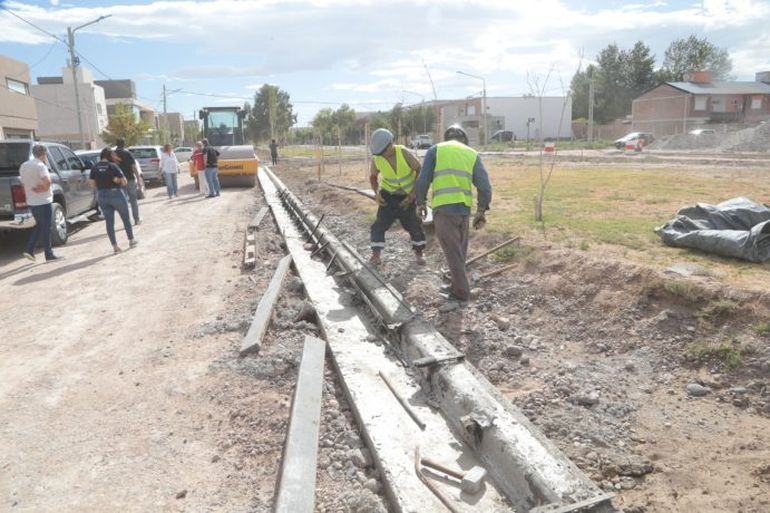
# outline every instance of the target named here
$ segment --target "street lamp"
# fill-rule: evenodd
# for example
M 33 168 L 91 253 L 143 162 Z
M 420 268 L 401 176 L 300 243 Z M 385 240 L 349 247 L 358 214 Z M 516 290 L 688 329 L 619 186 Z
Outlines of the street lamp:
M 427 118 L 424 107 L 424 96 L 418 93 L 409 91 L 407 90 L 402 90 L 403 93 L 412 95 L 417 96 L 421 98 L 421 111 L 423 119 L 423 123 L 424 127 L 423 133 L 427 133 Z
M 484 144 L 486 144 L 488 139 L 487 113 L 486 104 L 486 91 L 485 78 L 483 77 L 474 75 L 458 70 L 457 74 L 477 79 L 482 81 L 482 99 L 483 121 L 484 127 L 483 131 L 484 137 Z
M 74 28 L 68 27 L 68 47 L 70 55 L 70 65 L 72 72 L 77 114 L 78 126 L 81 142 L 81 149 L 85 149 L 85 139 L 82 120 L 81 109 L 79 98 L 78 83 L 76 67 L 79 65 L 79 59 L 76 55 L 74 33 L 78 30 L 101 21 L 111 16 L 112 15 L 104 15 L 94 20 Z

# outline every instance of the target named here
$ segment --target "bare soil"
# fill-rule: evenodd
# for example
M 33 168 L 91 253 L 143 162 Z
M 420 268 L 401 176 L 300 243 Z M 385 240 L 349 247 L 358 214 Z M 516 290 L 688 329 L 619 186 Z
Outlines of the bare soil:
M 381 271 L 495 384 L 588 475 L 608 491 L 617 493 L 616 503 L 630 513 L 720 513 L 733 512 L 756 513 L 770 511 L 770 336 L 755 327 L 768 320 L 768 281 L 743 290 L 706 273 L 689 277 L 668 274 L 662 269 L 640 266 L 600 252 L 568 250 L 534 239 L 521 241 L 517 248 L 473 265 L 474 275 L 511 263 L 517 264 L 511 271 L 475 284 L 475 299 L 467 307 L 449 310 L 437 293 L 445 263 L 439 247 L 429 232 L 428 266 L 414 266 L 407 235 L 396 223 L 390 230 Z M 368 255 L 368 229 L 377 207 L 369 199 L 319 183 L 310 163 L 294 162 L 278 166 L 282 178 L 317 215 L 324 213 L 329 227 Z M 477 254 L 504 240 L 506 236 L 472 233 L 470 255 Z M 717 346 L 731 348 L 740 362 L 734 366 L 723 355 L 698 349 Z M 689 395 L 688 384 L 708 387 L 706 396 Z

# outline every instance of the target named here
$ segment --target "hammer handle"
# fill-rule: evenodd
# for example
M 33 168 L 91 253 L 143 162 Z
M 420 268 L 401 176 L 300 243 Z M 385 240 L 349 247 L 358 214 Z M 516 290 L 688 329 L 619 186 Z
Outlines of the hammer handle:
M 439 471 L 450 476 L 455 478 L 459 480 L 463 479 L 465 474 L 461 472 L 448 468 L 445 466 L 431 460 L 427 458 L 421 458 L 421 464 L 425 466 Z

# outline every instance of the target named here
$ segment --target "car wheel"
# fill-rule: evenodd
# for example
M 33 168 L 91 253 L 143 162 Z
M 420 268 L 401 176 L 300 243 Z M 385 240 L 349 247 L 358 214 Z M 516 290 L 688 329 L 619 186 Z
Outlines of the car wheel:
M 52 203 L 51 241 L 53 245 L 57 246 L 65 244 L 68 238 L 68 230 L 66 216 L 63 207 L 58 203 Z

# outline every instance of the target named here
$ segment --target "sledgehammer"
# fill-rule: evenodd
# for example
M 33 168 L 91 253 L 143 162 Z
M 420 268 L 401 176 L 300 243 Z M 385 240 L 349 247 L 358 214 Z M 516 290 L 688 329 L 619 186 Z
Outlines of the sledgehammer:
M 460 481 L 460 487 L 463 492 L 471 494 L 475 494 L 480 490 L 487 472 L 483 467 L 477 466 L 472 467 L 468 472 L 460 472 L 449 468 L 426 458 L 421 458 L 421 464 L 425 466 L 438 471 L 454 478 Z

